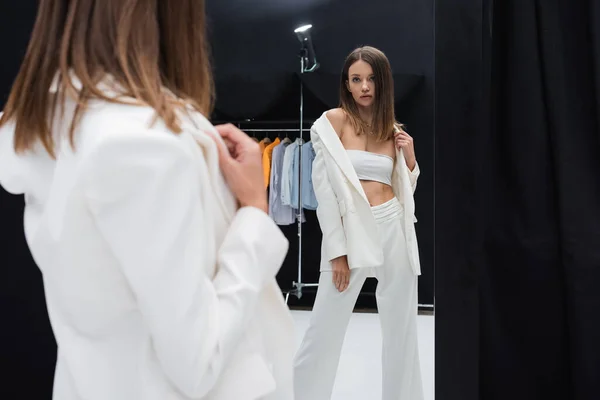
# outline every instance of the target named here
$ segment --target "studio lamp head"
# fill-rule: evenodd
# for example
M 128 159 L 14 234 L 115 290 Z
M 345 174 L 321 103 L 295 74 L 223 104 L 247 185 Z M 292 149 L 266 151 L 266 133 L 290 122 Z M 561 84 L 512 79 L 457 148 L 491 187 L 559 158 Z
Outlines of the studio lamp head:
M 317 69 L 319 66 L 314 49 L 310 32 L 312 25 L 309 24 L 301 26 L 294 30 L 294 32 L 301 44 L 301 56 L 303 60 L 303 68 L 302 72 L 311 72 Z
M 298 37 L 301 42 L 303 41 L 305 36 L 303 35 L 310 35 L 310 30 L 312 27 L 312 25 L 311 24 L 307 24 L 299 27 L 294 30 Z

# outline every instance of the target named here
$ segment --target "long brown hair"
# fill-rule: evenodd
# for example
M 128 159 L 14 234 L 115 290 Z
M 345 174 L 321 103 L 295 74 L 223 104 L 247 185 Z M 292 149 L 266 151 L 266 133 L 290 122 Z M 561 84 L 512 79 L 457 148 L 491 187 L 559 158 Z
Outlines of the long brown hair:
M 395 118 L 394 103 L 394 86 L 391 66 L 387 57 L 383 52 L 373 47 L 365 46 L 356 49 L 347 57 L 342 72 L 340 90 L 340 106 L 346 113 L 350 120 L 350 122 L 358 135 L 371 131 L 377 141 L 385 141 L 390 140 L 393 136 L 395 125 L 402 129 L 402 125 L 397 123 Z M 375 93 L 373 107 L 373 117 L 371 126 L 369 127 L 366 122 L 361 119 L 358 108 L 347 86 L 349 79 L 349 70 L 352 65 L 359 60 L 362 60 L 369 64 L 373 70 L 375 82 Z
M 0 127 L 12 119 L 16 123 L 15 150 L 23 153 L 40 140 L 50 155 L 54 157 L 54 143 L 50 126 L 58 105 L 64 105 L 66 93 L 75 97 L 78 104 L 70 129 L 70 138 L 72 146 L 77 122 L 88 101 L 93 98 L 120 103 L 119 97 L 131 97 L 155 110 L 157 117 L 162 119 L 173 132 L 181 132 L 176 110 L 186 103 L 208 116 L 212 112 L 214 89 L 206 33 L 205 0 L 40 0 L 37 17 L 25 57 L 10 94 L 0 122 Z M 119 90 L 118 96 L 109 96 L 97 87 L 98 83 L 107 76 L 111 77 Z M 50 87 L 59 78 L 59 94 L 51 93 Z M 71 81 L 72 74 L 81 82 L 81 88 L 76 88 Z

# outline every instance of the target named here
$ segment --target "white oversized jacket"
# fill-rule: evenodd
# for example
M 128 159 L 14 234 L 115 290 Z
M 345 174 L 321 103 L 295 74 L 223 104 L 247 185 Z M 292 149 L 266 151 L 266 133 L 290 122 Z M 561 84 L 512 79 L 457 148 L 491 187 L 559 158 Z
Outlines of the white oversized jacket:
M 375 267 L 382 265 L 384 256 L 382 245 L 378 240 L 377 224 L 371 211 L 369 202 L 350 160 L 337 134 L 326 115 L 324 113 L 314 124 L 311 129 L 311 139 L 316 155 L 313 165 L 312 174 L 313 185 L 318 202 L 317 216 L 323 233 L 321 267 L 321 271 L 331 270 L 331 260 L 347 254 L 349 268 Z M 415 228 L 415 205 L 413 196 L 420 172 L 417 164 L 412 173 L 408 168 L 402 151 L 397 151 L 395 165 L 392 177 L 392 187 L 404 210 L 404 227 L 407 249 L 412 269 L 416 276 L 421 274 L 418 246 Z
M 194 112 L 184 119 L 182 134 L 172 134 L 161 121 L 150 127 L 154 112 L 148 107 L 93 101 L 84 115 L 76 135 L 76 152 L 72 151 L 67 139 L 68 125 L 55 121 L 54 130 L 57 134 L 57 159 L 53 161 L 39 145 L 36 151 L 17 156 L 13 150 L 14 126 L 8 125 L 0 129 L 0 184 L 12 194 L 25 194 L 26 206 L 24 220 L 27 243 L 43 276 L 49 315 L 59 348 L 53 398 L 60 400 L 179 400 L 198 399 L 223 400 L 292 400 L 292 361 L 295 348 L 293 322 L 274 278 L 288 250 L 288 242 L 266 213 L 253 208 L 239 209 L 219 170 L 216 145 L 207 133 L 216 131 L 205 118 Z M 67 116 L 75 107 L 71 100 L 66 106 Z

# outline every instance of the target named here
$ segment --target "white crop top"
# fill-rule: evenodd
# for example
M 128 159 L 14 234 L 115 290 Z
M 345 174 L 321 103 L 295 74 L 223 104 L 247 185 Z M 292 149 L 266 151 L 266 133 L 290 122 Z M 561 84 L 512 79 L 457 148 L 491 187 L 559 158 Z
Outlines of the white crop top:
M 394 164 L 394 159 L 386 155 L 359 150 L 347 150 L 347 153 L 354 168 L 358 176 L 359 180 L 380 182 L 387 185 L 392 186 L 392 175 Z

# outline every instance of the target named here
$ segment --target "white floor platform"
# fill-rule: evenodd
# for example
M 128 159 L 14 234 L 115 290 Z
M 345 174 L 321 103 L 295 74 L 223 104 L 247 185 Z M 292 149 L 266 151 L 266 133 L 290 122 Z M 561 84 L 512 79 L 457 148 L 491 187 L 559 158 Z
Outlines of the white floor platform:
M 370 314 L 354 313 L 346 335 L 332 400 L 376 400 L 381 399 L 381 331 L 377 314 Z M 418 320 L 420 357 L 424 388 L 425 400 L 434 400 L 434 316 L 419 316 Z M 292 311 L 296 324 L 297 343 L 299 344 L 308 325 L 310 315 L 310 311 Z

